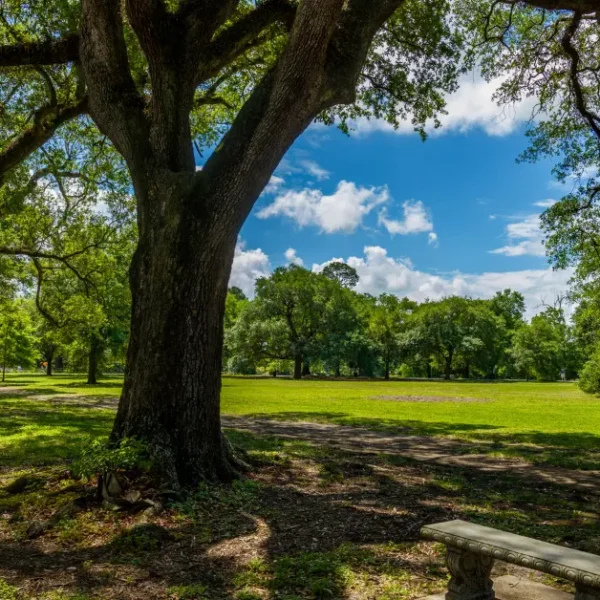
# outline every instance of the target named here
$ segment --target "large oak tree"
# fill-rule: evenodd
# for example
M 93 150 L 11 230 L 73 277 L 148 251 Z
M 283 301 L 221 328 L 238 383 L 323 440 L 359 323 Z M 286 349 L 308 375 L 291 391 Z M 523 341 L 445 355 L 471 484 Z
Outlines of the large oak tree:
M 351 118 L 373 114 L 394 124 L 411 114 L 416 130 L 443 108 L 443 93 L 455 89 L 457 44 L 448 27 L 449 3 L 430 0 L 266 0 L 259 2 L 240 0 L 81 0 L 80 6 L 58 0 L 44 3 L 3 3 L 0 54 L 5 111 L 0 149 L 0 177 L 4 182 L 72 119 L 91 120 L 123 158 L 129 172 L 137 204 L 139 241 L 130 272 L 133 306 L 125 382 L 112 439 L 134 436 L 150 444 L 156 468 L 169 485 L 189 485 L 204 477 L 229 478 L 235 473 L 235 460 L 220 430 L 219 406 L 223 311 L 235 245 L 243 222 L 289 146 L 316 117 L 328 122 L 338 119 L 344 129 Z M 199 152 L 214 148 L 200 171 L 196 167 L 195 145 Z
M 418 131 L 443 108 L 443 94 L 456 88 L 458 40 L 450 33 L 449 2 L 434 0 L 165 0 L 52 0 L 24 2 L 5 0 L 0 11 L 0 76 L 3 110 L 0 125 L 0 183 L 31 172 L 27 165 L 51 139 L 73 123 L 93 124 L 120 154 L 129 172 L 137 206 L 139 240 L 130 272 L 133 307 L 125 383 L 113 432 L 114 441 L 133 435 L 149 443 L 158 469 L 170 485 L 192 484 L 202 477 L 227 478 L 235 473 L 235 461 L 221 433 L 219 414 L 220 377 L 224 304 L 236 240 L 241 226 L 286 150 L 313 120 L 338 121 L 344 130 L 352 118 L 374 115 L 395 125 L 410 117 Z M 579 0 L 535 0 L 530 4 L 546 9 L 586 10 Z M 210 150 L 201 170 L 196 170 L 196 153 Z

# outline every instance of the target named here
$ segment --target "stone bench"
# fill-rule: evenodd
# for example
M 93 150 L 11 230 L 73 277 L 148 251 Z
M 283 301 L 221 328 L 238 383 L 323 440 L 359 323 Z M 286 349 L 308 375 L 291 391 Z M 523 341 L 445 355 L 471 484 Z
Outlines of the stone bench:
M 575 600 L 600 600 L 600 556 L 540 541 L 530 538 L 459 520 L 424 526 L 421 530 L 421 538 L 442 543 L 447 546 L 447 566 L 451 576 L 445 598 L 449 600 L 494 600 L 495 596 L 493 582 L 490 577 L 493 564 L 495 559 L 547 573 L 575 583 Z

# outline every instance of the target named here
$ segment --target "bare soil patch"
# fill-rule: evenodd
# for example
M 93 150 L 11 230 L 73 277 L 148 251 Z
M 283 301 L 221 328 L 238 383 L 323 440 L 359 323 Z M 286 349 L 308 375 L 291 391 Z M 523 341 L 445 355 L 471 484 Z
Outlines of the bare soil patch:
M 472 403 L 491 402 L 491 399 L 482 398 L 466 397 L 434 396 L 423 396 L 401 395 L 380 395 L 376 396 L 371 396 L 370 399 L 377 400 L 382 400 L 402 402 L 411 402 L 434 403 L 446 402 L 461 403 Z

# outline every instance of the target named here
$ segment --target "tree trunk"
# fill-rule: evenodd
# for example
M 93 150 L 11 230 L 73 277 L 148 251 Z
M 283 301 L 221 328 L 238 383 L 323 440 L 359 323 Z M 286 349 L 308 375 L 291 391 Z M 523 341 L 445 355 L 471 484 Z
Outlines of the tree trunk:
M 90 339 L 90 343 L 88 359 L 88 367 L 87 384 L 93 385 L 97 384 L 97 367 L 98 357 L 99 343 L 98 338 L 93 334 Z
M 297 380 L 301 379 L 302 375 L 302 357 L 297 355 L 294 359 L 294 373 L 293 378 Z
M 466 363 L 464 371 L 464 377 L 467 379 L 469 379 L 470 375 L 470 367 L 469 363 Z
M 3 355 L 2 375 L 2 382 L 5 382 L 6 368 L 6 348 Z
M 340 378 L 341 376 L 340 366 L 339 363 L 338 363 L 335 368 L 335 376 L 336 378 Z
M 310 364 L 309 362 L 305 360 L 303 363 L 302 370 L 302 376 L 308 376 L 311 374 L 310 371 Z
M 430 363 L 428 361 L 426 369 L 427 377 L 427 378 L 431 379 L 432 377 L 432 368 Z
M 445 357 L 444 374 L 444 379 L 446 380 L 450 380 L 451 371 L 452 357 L 451 355 Z
M 46 375 L 48 376 L 52 376 L 53 372 L 53 367 L 54 351 L 53 349 L 48 352 L 48 353 L 46 357 L 47 361 Z
M 385 363 L 385 371 L 384 378 L 386 381 L 390 379 L 390 368 L 389 363 L 387 360 Z
M 129 437 L 135 437 L 148 445 L 157 477 L 165 485 L 174 487 L 195 485 L 202 480 L 230 480 L 237 475 L 234 465 L 238 464 L 220 429 L 220 398 L 224 307 L 235 244 L 235 233 L 229 236 L 202 228 L 190 215 L 168 215 L 154 231 L 142 231 L 130 272 L 132 295 L 131 330 L 123 390 L 112 434 L 114 442 Z

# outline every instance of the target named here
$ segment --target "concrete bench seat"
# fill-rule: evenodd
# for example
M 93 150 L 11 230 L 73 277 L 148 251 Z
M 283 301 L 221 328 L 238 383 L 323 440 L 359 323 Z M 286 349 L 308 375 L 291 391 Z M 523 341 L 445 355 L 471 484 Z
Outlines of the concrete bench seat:
M 575 583 L 575 600 L 600 600 L 600 556 L 540 541 L 530 538 L 459 520 L 427 525 L 420 530 L 422 538 L 442 543 L 448 547 L 447 564 L 451 576 L 445 600 L 494 600 L 495 594 L 490 576 L 495 559 L 547 573 Z

